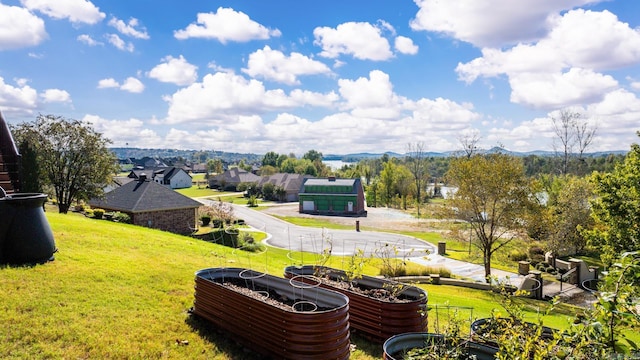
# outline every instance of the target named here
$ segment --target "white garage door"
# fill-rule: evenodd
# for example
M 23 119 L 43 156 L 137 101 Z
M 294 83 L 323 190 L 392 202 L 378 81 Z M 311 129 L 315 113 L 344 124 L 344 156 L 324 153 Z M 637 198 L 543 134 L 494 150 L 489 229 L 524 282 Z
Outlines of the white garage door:
M 312 211 L 316 208 L 314 206 L 314 201 L 303 201 L 303 211 Z

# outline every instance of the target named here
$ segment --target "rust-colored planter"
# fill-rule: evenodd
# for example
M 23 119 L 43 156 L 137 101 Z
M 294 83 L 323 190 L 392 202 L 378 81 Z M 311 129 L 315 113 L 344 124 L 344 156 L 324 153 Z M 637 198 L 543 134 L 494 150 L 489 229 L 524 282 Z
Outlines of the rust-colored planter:
M 195 281 L 195 299 L 193 313 L 211 322 L 222 330 L 228 331 L 237 340 L 257 352 L 278 359 L 348 359 L 350 355 L 349 324 L 349 299 L 344 295 L 297 281 L 278 277 L 240 268 L 211 268 L 197 271 Z M 283 308 L 266 302 L 256 297 L 241 293 L 224 285 L 226 281 L 254 290 L 258 290 L 272 298 L 296 300 L 296 304 Z
M 402 333 L 427 331 L 427 317 L 426 306 L 428 298 L 426 291 L 414 286 L 405 286 L 401 294 L 403 302 L 392 302 L 370 297 L 360 293 L 352 291 L 346 288 L 336 287 L 323 281 L 319 286 L 342 293 L 349 297 L 350 326 L 375 342 L 382 343 L 391 336 Z M 342 282 L 345 278 L 345 272 L 341 270 L 310 265 L 300 267 L 292 266 L 285 268 L 285 277 L 289 278 L 301 275 L 319 275 L 320 280 L 324 277 Z M 382 279 L 369 276 L 363 276 L 353 281 L 355 286 L 367 289 L 388 289 L 401 284 L 388 279 Z

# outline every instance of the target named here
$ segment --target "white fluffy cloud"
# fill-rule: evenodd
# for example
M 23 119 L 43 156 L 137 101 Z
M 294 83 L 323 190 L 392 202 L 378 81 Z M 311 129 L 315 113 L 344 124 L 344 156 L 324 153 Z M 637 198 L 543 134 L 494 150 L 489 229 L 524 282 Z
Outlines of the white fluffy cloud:
M 162 82 L 171 83 L 182 86 L 193 84 L 197 79 L 197 66 L 190 64 L 181 54 L 178 59 L 171 56 L 168 56 L 162 59 L 162 63 L 156 66 L 148 72 L 147 76 Z
M 506 50 L 490 48 L 482 49 L 482 56 L 464 64 L 459 64 L 456 69 L 460 79 L 470 83 L 481 77 L 496 77 L 503 74 L 507 75 L 512 89 L 511 101 L 538 108 L 554 108 L 595 102 L 599 101 L 609 92 L 619 86 L 618 81 L 611 76 L 599 72 L 640 63 L 640 32 L 619 21 L 615 15 L 607 11 L 596 12 L 579 9 L 570 11 L 555 19 L 553 27 L 546 36 L 534 44 L 521 44 Z
M 25 113 L 29 113 L 34 110 L 37 106 L 38 95 L 36 90 L 29 86 L 25 83 L 20 81 L 15 86 L 5 83 L 4 79 L 0 76 L 0 108 L 3 112 L 14 113 L 14 112 L 23 114 Z
M 230 73 L 216 72 L 218 73 L 205 75 L 202 81 L 181 89 L 166 99 L 170 105 L 167 119 L 167 123 L 176 123 L 205 120 L 211 122 L 215 122 L 241 115 L 259 114 L 280 109 L 287 109 L 308 104 L 325 103 L 328 95 L 310 92 L 306 93 L 296 92 L 296 97 L 288 96 L 282 89 L 267 90 L 262 82 L 255 80 L 248 80 L 241 76 Z
M 373 25 L 365 22 L 349 22 L 338 25 L 336 28 L 324 27 L 319 27 L 314 30 L 314 44 L 323 47 L 320 56 L 331 58 L 337 58 L 343 54 L 352 56 L 357 59 L 378 61 L 387 60 L 393 57 L 388 40 L 382 36 L 382 30 L 388 28 Z
M 20 0 L 24 7 L 32 11 L 38 11 L 55 19 L 67 19 L 74 23 L 78 23 L 95 24 L 101 21 L 105 18 L 105 14 L 97 7 L 92 2 L 84 0 L 57 0 L 53 1 L 47 0 Z
M 108 42 L 120 50 L 126 51 L 129 52 L 133 52 L 134 50 L 134 45 L 130 42 L 128 42 L 128 43 L 121 38 L 116 34 L 107 34 L 106 37 Z
M 15 6 L 8 6 L 0 3 L 0 51 L 5 50 L 34 46 L 39 44 L 47 38 L 44 21 L 23 8 Z
M 271 37 L 277 37 L 281 35 L 280 31 L 276 29 L 270 29 L 256 22 L 243 12 L 232 10 L 234 9 L 219 7 L 215 13 L 198 13 L 196 23 L 189 24 L 185 29 L 174 31 L 175 38 L 182 40 L 190 38 L 198 38 L 215 39 L 219 41 L 223 44 L 230 41 L 239 42 L 245 42 L 258 39 L 267 39 Z
M 107 24 L 117 29 L 121 34 L 129 36 L 134 38 L 141 39 L 150 39 L 145 27 L 139 30 L 135 28 L 140 25 L 138 19 L 132 18 L 126 23 L 122 20 L 118 19 L 114 17 Z
M 164 141 L 155 131 L 145 128 L 145 124 L 142 120 L 133 118 L 128 120 L 108 120 L 92 114 L 88 114 L 82 118 L 83 122 L 91 124 L 96 131 L 104 135 L 105 138 L 113 140 L 114 142 L 113 146 L 119 147 L 132 146 L 144 148 L 147 147 L 155 147 Z
M 402 36 L 399 36 L 395 38 L 395 42 L 394 46 L 397 51 L 404 54 L 414 55 L 418 53 L 419 47 L 412 42 L 414 41 L 410 38 Z
M 76 38 L 77 40 L 78 41 L 88 45 L 91 46 L 103 45 L 103 43 L 97 41 L 87 34 L 81 34 Z
M 295 85 L 299 84 L 298 77 L 302 75 L 330 74 L 331 70 L 324 63 L 317 61 L 297 52 L 293 52 L 288 56 L 277 50 L 273 50 L 268 46 L 251 53 L 248 61 L 248 67 L 241 70 L 245 73 L 255 78 L 261 78 L 290 85 Z
M 393 91 L 393 86 L 387 74 L 378 70 L 369 73 L 369 79 L 360 77 L 356 80 L 340 79 L 338 83 L 340 93 L 345 102 L 344 108 L 350 110 L 354 116 L 360 117 L 384 119 L 399 119 L 405 99 L 396 95 Z
M 41 95 L 41 97 L 45 103 L 52 103 L 56 102 L 67 103 L 71 102 L 71 96 L 67 91 L 59 89 L 47 89 Z
M 437 0 L 414 0 L 420 9 L 410 24 L 413 30 L 424 30 L 442 33 L 446 35 L 475 45 L 479 47 L 500 47 L 525 42 L 535 41 L 546 36 L 551 27 L 554 17 L 562 11 L 571 9 L 577 6 L 600 2 L 604 0 L 485 0 L 481 1 L 473 0 L 441 1 Z
M 100 80 L 98 84 L 97 88 L 101 89 L 108 88 L 118 88 L 121 90 L 133 93 L 139 93 L 143 92 L 145 87 L 143 83 L 139 80 L 133 77 L 129 77 L 121 84 L 113 78 L 108 78 Z

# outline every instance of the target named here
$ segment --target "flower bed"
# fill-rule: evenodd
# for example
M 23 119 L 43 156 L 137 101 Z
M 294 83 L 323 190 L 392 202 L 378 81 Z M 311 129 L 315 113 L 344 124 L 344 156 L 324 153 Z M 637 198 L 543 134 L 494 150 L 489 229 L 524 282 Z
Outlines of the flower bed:
M 349 299 L 341 294 L 293 280 L 280 278 L 246 269 L 234 268 L 210 268 L 197 271 L 195 281 L 195 297 L 193 313 L 209 321 L 221 329 L 227 331 L 237 340 L 256 352 L 279 359 L 348 359 L 350 354 L 349 325 Z
M 480 344 L 459 339 L 447 339 L 442 335 L 427 333 L 406 333 L 396 335 L 388 339 L 383 345 L 383 354 L 385 360 L 401 360 L 405 359 L 420 360 L 426 360 L 446 358 L 449 359 L 462 359 L 491 360 L 495 359 L 498 349 Z

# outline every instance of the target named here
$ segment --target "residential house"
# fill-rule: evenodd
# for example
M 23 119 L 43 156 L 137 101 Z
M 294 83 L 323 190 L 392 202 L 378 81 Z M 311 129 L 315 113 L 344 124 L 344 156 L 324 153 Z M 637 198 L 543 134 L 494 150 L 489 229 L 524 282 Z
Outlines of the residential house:
M 142 173 L 147 177 L 150 172 L 151 176 L 151 180 L 162 185 L 168 186 L 169 188 L 174 189 L 188 188 L 192 186 L 192 177 L 187 172 L 180 168 L 176 167 L 161 167 L 157 168 L 153 168 L 141 170 L 132 170 L 128 176 L 129 178 L 138 179 Z
M 104 199 L 93 199 L 88 202 L 92 208 L 99 208 L 109 211 L 116 211 L 128 214 L 131 218 L 133 224 L 146 227 L 159 229 L 180 234 L 186 234 L 191 233 L 196 224 L 198 208 L 202 205 L 201 203 L 148 179 L 145 174 L 140 174 L 137 180 L 125 184 L 105 194 Z
M 282 173 L 275 173 L 277 174 L 263 176 L 261 180 L 258 184 L 259 188 L 260 187 L 267 183 L 271 183 L 278 187 L 282 187 L 285 191 L 285 197 L 280 201 L 289 202 L 295 202 L 299 200 L 299 194 L 301 186 L 304 180 L 313 177 L 309 175 Z
M 235 191 L 238 185 L 238 184 L 248 182 L 248 183 L 252 182 L 258 184 L 262 179 L 261 177 L 256 175 L 252 173 L 236 167 L 227 170 L 220 174 L 209 178 L 209 188 L 220 188 L 223 190 L 231 190 Z
M 364 189 L 360 179 L 338 179 L 334 177 L 327 178 L 313 178 L 305 179 L 300 190 L 299 197 L 299 212 L 303 213 L 327 215 L 354 216 L 366 216 Z

